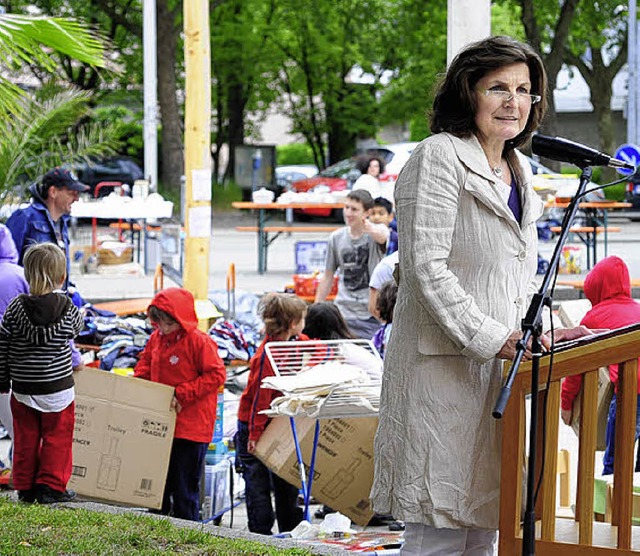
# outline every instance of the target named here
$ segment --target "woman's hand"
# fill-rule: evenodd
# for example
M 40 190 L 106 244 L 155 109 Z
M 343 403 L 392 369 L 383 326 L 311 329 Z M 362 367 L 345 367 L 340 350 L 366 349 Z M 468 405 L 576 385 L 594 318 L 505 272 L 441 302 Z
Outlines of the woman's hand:
M 175 410 L 177 414 L 182 410 L 182 406 L 174 395 L 171 402 L 170 407 L 170 408 Z
M 522 337 L 522 332 L 518 331 L 513 331 L 496 356 L 497 358 L 502 359 L 512 360 L 515 356 L 517 348 L 517 344 Z M 530 360 L 532 356 L 530 349 L 531 345 L 530 341 L 524 354 L 524 360 Z
M 254 440 L 248 440 L 247 449 L 249 453 L 254 453 L 256 448 L 257 442 Z
M 562 328 L 554 330 L 554 337 L 555 343 L 574 340 L 583 337 L 605 332 L 606 332 L 610 329 L 590 329 L 582 325 L 571 328 Z M 551 331 L 547 331 L 544 336 L 550 344 L 551 338 Z
M 571 425 L 572 415 L 572 410 L 569 410 L 561 409 L 561 416 L 562 420 L 565 424 L 569 426 Z

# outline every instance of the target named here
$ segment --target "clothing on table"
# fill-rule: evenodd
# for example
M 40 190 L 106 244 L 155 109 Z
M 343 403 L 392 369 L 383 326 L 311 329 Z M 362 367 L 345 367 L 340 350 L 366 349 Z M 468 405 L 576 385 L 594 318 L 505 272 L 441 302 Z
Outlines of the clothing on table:
M 385 356 L 379 425 L 375 440 L 375 474 L 371 496 L 375 510 L 404 521 L 454 529 L 498 529 L 500 481 L 501 426 L 491 415 L 501 387 L 502 363 L 495 358 L 513 330 L 517 330 L 526 312 L 528 296 L 536 291 L 537 239 L 536 221 L 542 214 L 543 204 L 533 189 L 530 164 L 515 150 L 505 154 L 518 183 L 523 211 L 520 226 L 508 205 L 509 187 L 493 175 L 477 137 L 461 138 L 441 132 L 424 140 L 413 152 L 395 185 L 396 209 L 401 243 L 399 285 L 390 340 Z M 448 415 L 464 426 L 451 426 Z
M 175 398 L 182 408 L 177 414 L 170 467 L 167 476 L 163 501 L 162 513 L 193 520 L 199 520 L 199 511 L 194 510 L 194 500 L 200 500 L 200 482 L 193 477 L 200 477 L 206 448 L 212 439 L 215 424 L 218 389 L 225 383 L 226 371 L 214 341 L 205 333 L 197 329 L 198 322 L 193 294 L 181 288 L 169 288 L 158 292 L 150 304 L 170 315 L 181 325 L 177 331 L 164 335 L 158 329 L 152 333 L 134 371 L 134 376 L 175 387 Z
M 349 228 L 345 227 L 333 232 L 329 238 L 325 263 L 326 270 L 334 273 L 340 268 L 340 274 L 337 294 L 334 302 L 347 322 L 355 320 L 368 321 L 373 317 L 368 310 L 369 288 L 369 280 L 376 266 L 383 259 L 386 249 L 386 244 L 377 244 L 371 236 L 365 233 L 356 239 L 352 238 Z M 371 338 L 371 333 L 366 338 Z
M 584 287 L 584 294 L 593 306 L 584 316 L 580 324 L 593 329 L 604 328 L 615 329 L 640 322 L 640 304 L 631 298 L 631 284 L 628 267 L 623 260 L 616 256 L 609 256 L 597 263 L 585 278 Z M 561 409 L 566 410 L 572 410 L 576 398 L 582 386 L 582 375 L 574 375 L 563 379 L 561 390 Z M 607 434 L 606 439 L 607 445 L 604 475 L 613 471 L 606 471 L 612 469 L 614 448 L 614 434 Z M 609 373 L 610 379 L 614 386 L 614 392 L 618 393 L 618 364 L 609 365 Z M 615 430 L 616 403 L 612 401 L 614 408 L 610 408 L 607 429 Z M 636 431 L 640 430 L 640 413 L 637 414 Z M 639 372 L 637 392 L 640 396 L 640 374 Z

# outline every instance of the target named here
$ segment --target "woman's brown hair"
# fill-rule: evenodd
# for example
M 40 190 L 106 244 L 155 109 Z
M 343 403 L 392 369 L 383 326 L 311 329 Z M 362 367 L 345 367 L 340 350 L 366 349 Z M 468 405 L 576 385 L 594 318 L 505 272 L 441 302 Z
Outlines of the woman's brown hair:
M 532 133 L 540 126 L 545 115 L 547 106 L 547 77 L 542 60 L 538 54 L 528 45 L 506 36 L 495 36 L 473 43 L 464 48 L 453 60 L 446 74 L 437 89 L 433 105 L 430 126 L 432 133 L 448 132 L 459 137 L 467 137 L 477 131 L 475 120 L 477 101 L 475 88 L 478 81 L 488 73 L 508 65 L 518 63 L 525 63 L 529 69 L 531 84 L 531 93 L 542 96 L 541 101 L 531 106 L 531 111 L 526 126 L 519 135 L 505 143 L 505 152 L 527 143 Z

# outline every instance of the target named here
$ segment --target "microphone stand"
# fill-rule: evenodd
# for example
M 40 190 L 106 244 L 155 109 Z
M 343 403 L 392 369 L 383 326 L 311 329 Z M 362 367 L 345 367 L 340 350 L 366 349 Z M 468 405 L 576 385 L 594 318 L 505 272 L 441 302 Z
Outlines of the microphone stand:
M 539 361 L 542 354 L 542 312 L 545 305 L 551 308 L 551 298 L 548 291 L 559 264 L 562 248 L 566 242 L 570 227 L 575 217 L 581 199 L 591 178 L 592 170 L 588 165 L 582 168 L 578 190 L 571 201 L 563 220 L 561 232 L 542 283 L 538 291 L 533 297 L 526 315 L 521 324 L 523 335 L 518 343 L 515 356 L 494 408 L 493 417 L 497 419 L 502 418 L 518 370 L 530 339 L 532 343 L 531 398 L 531 407 L 529 437 L 529 456 L 527 473 L 526 506 L 523 527 L 522 555 L 527 556 L 535 556 L 535 467 L 537 439 Z

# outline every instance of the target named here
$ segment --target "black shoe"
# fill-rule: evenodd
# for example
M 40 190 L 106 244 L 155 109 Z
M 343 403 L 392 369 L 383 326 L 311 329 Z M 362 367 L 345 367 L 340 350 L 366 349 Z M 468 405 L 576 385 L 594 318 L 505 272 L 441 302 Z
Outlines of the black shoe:
M 26 503 L 34 503 L 36 499 L 37 492 L 35 488 L 25 490 L 18 490 L 18 501 Z
M 399 520 L 394 520 L 396 521 L 392 521 L 389 525 L 389 530 L 392 531 L 404 531 L 405 529 L 405 524 L 404 522 Z
M 58 491 L 53 489 L 47 485 L 39 485 L 39 491 L 37 495 L 37 501 L 41 504 L 47 504 L 67 502 L 74 500 L 76 497 L 76 493 L 72 490 Z

